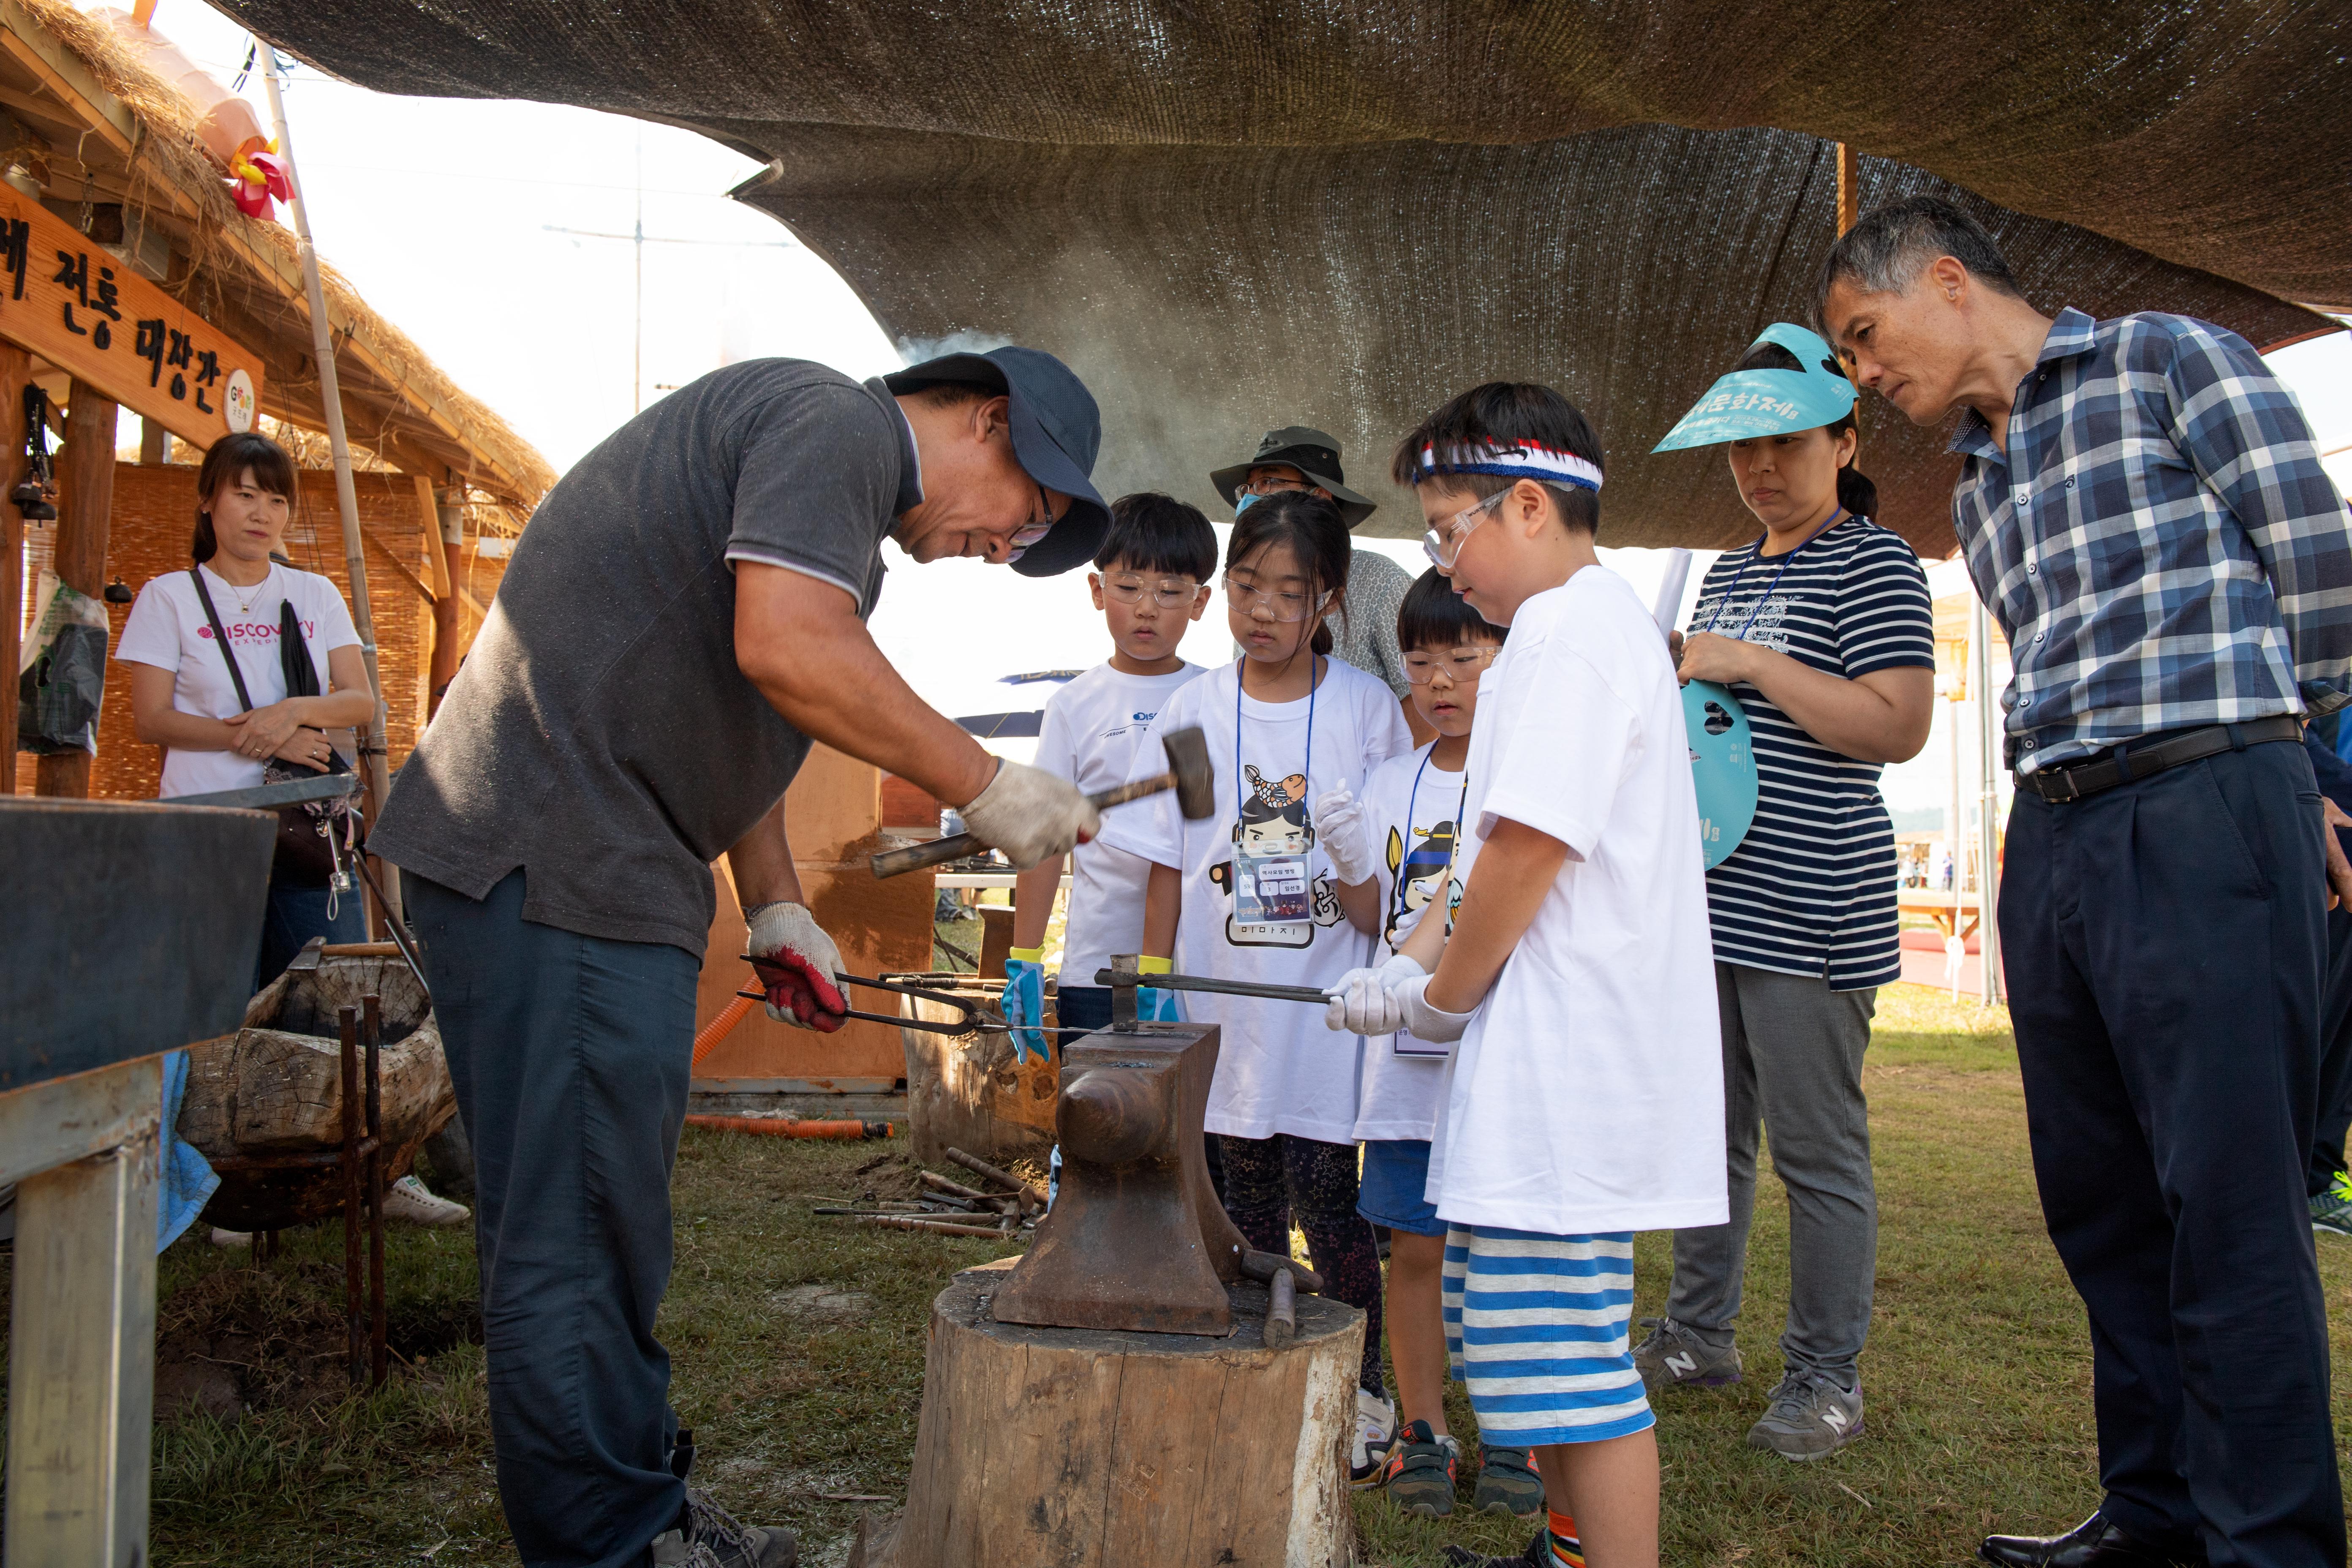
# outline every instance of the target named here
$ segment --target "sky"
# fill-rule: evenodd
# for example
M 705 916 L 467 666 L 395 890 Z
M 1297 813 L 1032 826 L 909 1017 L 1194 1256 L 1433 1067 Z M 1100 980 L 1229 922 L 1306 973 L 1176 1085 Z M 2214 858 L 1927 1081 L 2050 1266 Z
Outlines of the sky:
M 760 165 L 692 132 L 593 111 L 535 103 L 393 97 L 350 87 L 296 63 L 285 93 L 291 136 L 319 250 L 460 384 L 498 411 L 561 471 L 594 446 L 639 405 L 722 364 L 767 354 L 814 359 L 863 379 L 899 366 L 903 355 L 841 279 L 772 219 L 726 196 Z M 975 677 L 1091 665 L 1110 650 L 1080 573 L 1035 581 L 968 561 L 917 568 L 887 546 L 893 570 L 870 627 L 879 645 L 926 699 L 952 706 Z M 2272 356 L 2310 414 L 2338 484 L 2352 491 L 2352 334 L 2338 334 Z M 153 25 L 225 83 L 237 74 L 248 43 L 241 26 L 195 0 L 161 0 Z M 1938 702 L 1936 730 L 1919 758 L 1887 768 L 1881 788 L 1897 812 L 1940 805 L 1949 794 L 1950 704 Z M 1664 574 L 1664 551 L 1602 551 L 1604 561 L 1651 600 Z M 1197 662 L 1216 663 L 1232 653 L 1220 598 L 1181 650 Z M 1412 541 L 1363 540 L 1418 573 L 1425 563 Z M 1958 563 L 1929 563 L 1936 595 L 1968 591 Z M 245 91 L 267 124 L 267 99 L 257 70 Z M 1682 607 L 1686 613 L 1709 555 L 1696 561 Z M 646 246 L 629 243 L 641 202 Z

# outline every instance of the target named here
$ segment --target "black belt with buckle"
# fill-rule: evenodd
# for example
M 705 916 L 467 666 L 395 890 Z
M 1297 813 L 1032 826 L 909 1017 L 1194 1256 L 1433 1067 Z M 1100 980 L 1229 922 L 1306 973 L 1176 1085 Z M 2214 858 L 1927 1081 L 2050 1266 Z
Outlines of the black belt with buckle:
M 2065 804 L 2186 763 L 2259 743 L 2301 740 L 2303 721 L 2294 715 L 2278 715 L 2236 724 L 2218 724 L 2179 731 L 2158 740 L 2126 748 L 2117 747 L 2105 757 L 2017 776 L 2016 788 L 2053 804 Z

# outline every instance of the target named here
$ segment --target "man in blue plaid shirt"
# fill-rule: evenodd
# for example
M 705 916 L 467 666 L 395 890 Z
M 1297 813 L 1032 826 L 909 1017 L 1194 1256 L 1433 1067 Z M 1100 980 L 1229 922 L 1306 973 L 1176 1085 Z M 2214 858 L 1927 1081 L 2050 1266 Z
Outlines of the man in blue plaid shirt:
M 2093 1518 L 2061 1537 L 1991 1536 L 1979 1550 L 1989 1562 L 2056 1568 L 2151 1568 L 2175 1563 L 2341 1568 L 2347 1543 L 2330 1417 L 2328 1342 L 2304 1179 L 2315 1113 L 2326 910 L 2352 882 L 2300 741 L 2303 720 L 2344 704 L 2352 675 L 2352 531 L 2297 404 L 2245 341 L 2201 321 L 2148 311 L 2099 322 L 2073 309 L 2048 319 L 2027 302 L 1990 236 L 1950 203 L 1921 196 L 1874 209 L 1837 242 L 1818 276 L 1816 314 L 1854 377 L 1923 426 L 1961 412 L 1954 521 L 1974 584 L 2008 634 L 2016 677 L 2004 697 L 2007 758 L 2018 774 L 1998 911 L 2040 1194 L 2051 1236 L 2090 1315 L 2104 1501 Z

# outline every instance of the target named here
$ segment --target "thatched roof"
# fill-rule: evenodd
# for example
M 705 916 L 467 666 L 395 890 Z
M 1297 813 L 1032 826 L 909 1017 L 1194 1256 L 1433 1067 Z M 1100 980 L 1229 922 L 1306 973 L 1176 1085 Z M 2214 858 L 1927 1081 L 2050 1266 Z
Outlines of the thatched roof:
M 100 203 L 120 203 L 133 226 L 146 229 L 150 262 L 168 245 L 173 262 L 158 281 L 265 361 L 264 411 L 310 429 L 324 426 L 307 302 L 292 232 L 280 223 L 247 218 L 228 197 L 222 171 L 202 146 L 195 106 L 172 83 L 156 75 L 108 24 L 62 0 L 0 0 L 0 100 L 15 146 L 0 150 L 48 183 L 51 195 L 79 203 L 86 164 Z M 453 479 L 509 504 L 518 522 L 556 480 L 551 466 L 495 412 L 454 383 L 406 334 L 373 310 L 342 276 L 322 262 L 322 281 L 336 337 L 337 365 L 351 438 L 393 467 L 444 483 Z
M 1065 355 L 1103 397 L 1107 488 L 1150 485 L 1210 501 L 1205 470 L 1246 454 L 1264 427 L 1304 422 L 1341 435 L 1352 479 L 1375 473 L 1395 437 L 1446 394 L 1495 375 L 1552 381 L 1593 414 L 1611 448 L 1605 542 L 1722 545 L 1754 530 L 1723 476 L 1705 457 L 1647 450 L 1767 321 L 1801 315 L 1809 274 L 1833 234 L 1833 142 L 1856 150 L 1863 202 L 1917 189 L 1956 191 L 1987 218 L 2044 308 L 2183 310 L 2267 345 L 2332 326 L 2291 301 L 2352 302 L 2352 245 L 2341 209 L 2352 174 L 2352 85 L 2341 0 L 1979 4 L 1951 9 L 1843 0 L 1765 7 L 1733 0 L 1339 0 L 1288 6 L 1207 0 L 1010 0 L 959 5 L 862 0 L 221 0 L 252 27 L 328 70 L 390 92 L 538 98 L 690 124 L 772 163 L 770 176 L 742 192 L 834 262 L 891 331 L 912 338 L 1000 333 Z M 1944 438 L 1871 405 L 1864 447 L 1890 523 L 1931 554 L 1950 548 Z M 1404 498 L 1377 483 L 1373 533 L 1419 530 Z

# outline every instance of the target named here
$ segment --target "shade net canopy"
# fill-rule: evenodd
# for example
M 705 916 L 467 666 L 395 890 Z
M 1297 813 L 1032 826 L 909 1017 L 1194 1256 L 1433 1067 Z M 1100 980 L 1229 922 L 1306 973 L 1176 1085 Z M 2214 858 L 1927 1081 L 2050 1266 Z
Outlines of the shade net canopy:
M 1925 190 L 1954 195 L 1988 222 L 2039 307 L 2193 313 L 2270 347 L 2333 324 L 2289 301 L 2352 304 L 2352 16 L 2334 3 L 1989 4 L 1944 14 L 1864 0 L 1769 8 L 1713 0 L 1331 0 L 1309 6 L 1153 0 L 1048 0 L 944 6 L 866 0 L 222 0 L 247 26 L 328 71 L 389 92 L 534 99 L 635 114 L 698 128 L 772 164 L 740 192 L 833 262 L 908 352 L 1013 340 L 1062 354 L 1104 405 L 1103 490 L 1167 489 L 1223 516 L 1206 473 L 1248 457 L 1263 429 L 1303 423 L 1341 438 L 1349 483 L 1382 503 L 1361 532 L 1417 535 L 1419 509 L 1384 479 L 1396 439 L 1444 396 L 1486 379 L 1538 379 L 1559 387 L 1591 415 L 1608 447 L 1602 542 L 1725 546 L 1756 531 L 1716 455 L 1648 450 L 1770 320 L 1805 320 L 1814 268 L 1835 234 L 1835 142 L 1855 148 L 1860 205 Z M 1862 466 L 1880 483 L 1882 520 L 1932 556 L 1950 552 L 1948 429 L 1916 429 L 1865 395 Z

